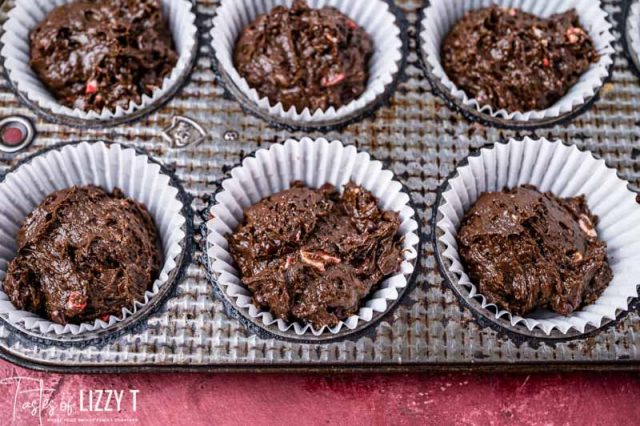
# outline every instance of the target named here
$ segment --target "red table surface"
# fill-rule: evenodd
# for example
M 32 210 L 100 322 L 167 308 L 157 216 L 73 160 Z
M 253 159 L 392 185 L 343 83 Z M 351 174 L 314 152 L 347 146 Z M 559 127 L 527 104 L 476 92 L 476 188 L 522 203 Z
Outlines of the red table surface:
M 251 425 L 274 424 L 281 425 L 346 424 L 350 425 L 499 424 L 568 424 L 637 425 L 640 420 L 640 373 L 469 374 L 465 373 L 437 374 L 352 374 L 330 375 L 295 374 L 143 374 L 69 375 L 38 373 L 0 361 L 0 423 L 21 425 L 56 424 L 218 425 Z M 124 391 L 120 412 L 80 411 L 79 396 L 83 391 L 83 408 L 88 409 L 88 392 L 92 391 L 96 409 L 115 408 L 114 398 L 105 406 L 107 392 L 102 392 L 101 402 L 97 402 L 98 390 Z M 137 390 L 136 411 L 133 411 L 131 389 Z

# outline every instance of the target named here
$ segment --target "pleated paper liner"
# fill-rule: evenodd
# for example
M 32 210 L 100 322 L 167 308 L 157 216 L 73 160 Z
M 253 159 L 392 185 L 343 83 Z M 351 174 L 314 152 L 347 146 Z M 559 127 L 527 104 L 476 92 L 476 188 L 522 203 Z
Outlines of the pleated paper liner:
M 561 339 L 585 335 L 611 323 L 628 310 L 630 302 L 638 296 L 637 286 L 640 282 L 640 214 L 640 207 L 636 201 L 636 194 L 628 188 L 628 183 L 618 177 L 616 171 L 590 153 L 558 141 L 550 142 L 545 139 L 535 140 L 527 138 L 521 141 L 511 140 L 507 143 L 498 143 L 469 157 L 442 186 L 433 213 L 433 240 L 435 254 L 445 281 L 467 306 L 480 318 L 481 322 L 525 338 Z M 466 211 L 471 207 L 482 193 L 516 187 L 525 184 L 532 184 L 542 192 L 549 191 L 562 198 L 572 197 L 584 194 L 590 209 L 599 219 L 597 230 L 599 238 L 606 242 L 609 263 L 613 273 L 613 280 L 595 302 L 565 316 L 541 309 L 525 316 L 514 315 L 492 304 L 480 293 L 466 272 L 457 250 L 456 234 Z
M 629 59 L 630 67 L 637 77 L 640 78 L 640 0 L 629 0 L 622 14 L 622 23 L 623 29 L 621 38 L 627 59 Z
M 311 111 L 307 108 L 299 113 L 294 106 L 286 111 L 281 103 L 271 103 L 268 98 L 260 96 L 237 71 L 233 62 L 233 53 L 236 41 L 241 31 L 261 14 L 268 13 L 275 7 L 279 5 L 291 6 L 293 0 L 222 0 L 216 11 L 211 32 L 213 55 L 213 65 L 219 81 L 225 88 L 242 106 L 246 111 L 266 121 L 272 126 L 287 128 L 292 130 L 325 131 L 335 130 L 372 115 L 376 109 L 385 104 L 393 94 L 404 68 L 408 49 L 407 26 L 406 19 L 391 0 L 306 0 L 311 8 L 320 8 L 327 6 L 335 7 L 363 28 L 372 37 L 374 44 L 374 53 L 369 65 L 369 80 L 365 91 L 360 97 L 337 109 L 333 107 L 326 110 Z
M 0 184 L 0 318 L 14 328 L 32 337 L 61 342 L 76 342 L 87 341 L 106 336 L 131 326 L 155 310 L 172 289 L 190 260 L 192 218 L 189 199 L 178 180 L 158 163 L 139 151 L 119 145 L 99 141 L 65 144 L 42 151 L 27 159 L 5 177 Z M 126 196 L 145 205 L 154 220 L 163 254 L 163 265 L 159 276 L 141 300 L 135 302 L 133 306 L 124 307 L 119 316 L 111 315 L 107 321 L 99 319 L 89 323 L 61 325 L 31 312 L 16 309 L 2 289 L 2 285 L 9 262 L 16 256 L 16 235 L 24 219 L 50 194 L 69 187 L 95 185 L 110 192 L 119 187 Z
M 596 100 L 598 92 L 609 78 L 613 65 L 613 56 L 615 51 L 612 44 L 614 40 L 607 14 L 601 7 L 600 2 L 589 0 L 568 0 L 564 1 L 546 0 L 468 0 L 464 1 L 438 0 L 427 0 L 419 16 L 416 35 L 418 48 L 418 56 L 426 76 L 436 94 L 445 100 L 450 107 L 469 119 L 485 125 L 516 130 L 524 130 L 548 127 L 567 122 L 589 109 Z M 441 63 L 440 51 L 443 40 L 456 22 L 464 16 L 465 12 L 490 6 L 494 4 L 503 7 L 515 8 L 541 17 L 545 17 L 572 9 L 576 9 L 583 27 L 589 33 L 600 56 L 599 61 L 591 66 L 560 100 L 547 109 L 536 111 L 517 111 L 495 110 L 489 105 L 482 105 L 456 86 L 446 74 Z
M 151 96 L 143 95 L 140 103 L 131 102 L 128 108 L 117 107 L 112 110 L 104 108 L 100 111 L 86 111 L 61 105 L 42 83 L 29 64 L 30 56 L 29 34 L 54 8 L 75 0 L 16 0 L 14 8 L 8 13 L 8 19 L 3 26 L 0 55 L 4 65 L 6 77 L 18 97 L 29 107 L 48 121 L 80 127 L 100 127 L 113 126 L 138 119 L 158 108 L 167 101 L 186 83 L 197 56 L 198 40 L 198 31 L 193 4 L 188 0 L 161 0 L 163 11 L 173 38 L 175 48 L 178 54 L 178 61 L 171 73 L 164 79 L 161 87 L 155 90 Z
M 385 170 L 379 161 L 372 160 L 370 156 L 338 141 L 329 142 L 324 139 L 313 140 L 304 137 L 301 141 L 291 140 L 258 151 L 231 171 L 220 185 L 219 190 L 212 198 L 208 213 L 210 218 L 203 226 L 203 258 L 207 272 L 220 297 L 231 309 L 231 315 L 237 318 L 252 331 L 260 335 L 295 340 L 317 342 L 356 334 L 383 317 L 403 296 L 416 274 L 420 241 L 418 220 L 408 193 L 391 171 Z M 243 221 L 243 211 L 260 200 L 290 187 L 291 182 L 302 180 L 307 187 L 318 188 L 327 182 L 341 189 L 349 180 L 372 192 L 379 200 L 381 209 L 398 212 L 401 220 L 403 259 L 400 269 L 396 274 L 384 280 L 366 299 L 356 314 L 340 322 L 337 326 L 317 328 L 300 322 L 288 322 L 273 316 L 270 312 L 255 305 L 252 300 L 251 293 L 241 281 L 241 276 L 229 252 L 227 238 Z

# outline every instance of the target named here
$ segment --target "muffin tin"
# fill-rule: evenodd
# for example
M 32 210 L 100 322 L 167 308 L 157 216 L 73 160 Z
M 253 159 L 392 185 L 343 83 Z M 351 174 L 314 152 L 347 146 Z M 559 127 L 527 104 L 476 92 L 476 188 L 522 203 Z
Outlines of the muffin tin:
M 640 365 L 640 321 L 637 300 L 627 311 L 602 329 L 556 338 L 543 335 L 528 336 L 488 320 L 476 306 L 463 303 L 441 276 L 434 253 L 432 215 L 441 185 L 468 155 L 497 141 L 528 136 L 566 141 L 605 159 L 633 188 L 640 184 L 640 84 L 622 54 L 621 25 L 614 27 L 616 58 L 611 81 L 600 90 L 600 98 L 579 116 L 554 127 L 524 130 L 500 129 L 468 121 L 436 96 L 419 65 L 415 36 L 421 4 L 413 0 L 395 1 L 412 26 L 409 30 L 410 47 L 404 76 L 388 105 L 338 131 L 330 126 L 326 133 L 293 131 L 273 126 L 245 112 L 236 100 L 225 97 L 225 89 L 215 80 L 209 32 L 219 1 L 198 0 L 195 5 L 200 25 L 200 49 L 195 68 L 183 89 L 162 107 L 132 123 L 107 128 L 53 124 L 22 104 L 5 78 L 0 83 L 0 109 L 2 116 L 25 116 L 34 123 L 37 134 L 32 144 L 16 154 L 0 153 L 0 174 L 4 174 L 28 157 L 58 143 L 86 139 L 104 139 L 137 147 L 165 165 L 168 173 L 175 173 L 192 199 L 191 208 L 196 212 L 191 230 L 199 228 L 207 218 L 207 208 L 222 178 L 249 153 L 290 139 L 317 138 L 336 139 L 372 155 L 396 176 L 409 192 L 419 221 L 422 246 L 417 277 L 396 305 L 374 323 L 350 335 L 319 342 L 297 342 L 266 334 L 257 334 L 215 295 L 215 282 L 208 281 L 205 267 L 200 262 L 191 262 L 175 288 L 153 312 L 121 331 L 84 342 L 53 342 L 20 333 L 0 320 L 0 356 L 18 364 L 47 371 L 65 371 L 230 370 L 373 370 L 378 371 L 452 369 L 569 369 L 582 368 L 637 369 Z M 602 7 L 619 22 L 625 3 L 618 0 L 604 0 Z M 202 258 L 202 237 L 197 232 L 191 254 L 196 259 Z M 13 1 L 3 3 L 0 18 L 3 22 Z

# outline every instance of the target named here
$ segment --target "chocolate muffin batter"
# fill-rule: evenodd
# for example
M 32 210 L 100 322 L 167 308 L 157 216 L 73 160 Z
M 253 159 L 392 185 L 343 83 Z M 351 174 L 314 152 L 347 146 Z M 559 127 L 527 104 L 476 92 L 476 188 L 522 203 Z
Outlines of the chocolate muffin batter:
M 597 217 L 591 214 L 583 196 L 563 200 L 550 193 L 541 193 L 531 186 L 522 186 L 514 189 L 482 194 L 473 207 L 466 213 L 457 236 L 459 251 L 468 273 L 480 292 L 490 301 L 514 314 L 524 315 L 540 308 L 550 309 L 560 314 L 566 315 L 596 300 L 612 279 L 612 272 L 608 264 L 605 243 L 599 240 L 596 231 Z
M 70 188 L 51 194 L 26 218 L 17 235 L 17 256 L 9 265 L 3 288 L 16 308 L 37 313 L 59 324 L 89 322 L 99 318 L 105 320 L 111 315 L 120 316 L 122 307 L 132 308 L 135 301 L 143 300 L 145 291 L 150 289 L 160 270 L 162 257 L 157 242 L 156 230 L 152 219 L 144 206 L 128 199 L 116 188 L 111 195 L 97 186 Z
M 176 64 L 177 58 L 170 31 L 162 11 L 160 0 L 82 0 L 56 7 L 30 34 L 30 44 L 31 52 L 30 65 L 44 84 L 61 104 L 86 111 L 107 108 L 112 110 L 119 106 L 127 110 L 131 102 L 140 103 L 144 94 L 151 96 L 154 90 L 162 86 L 164 78 L 169 75 Z
M 543 19 L 519 10 L 492 6 L 466 13 L 454 26 L 443 42 L 441 50 L 442 64 L 447 75 L 459 89 L 463 90 L 482 105 L 491 105 L 495 110 L 504 109 L 510 112 L 540 110 L 550 107 L 565 95 L 592 63 L 597 62 L 599 56 L 588 33 L 581 26 L 576 11 L 572 10 Z
M 263 97 L 267 97 L 273 105 L 281 101 L 286 111 L 293 105 L 299 113 L 308 108 L 313 112 L 319 109 L 325 110 L 332 106 L 338 108 L 359 97 L 365 90 L 368 79 L 368 64 L 373 52 L 373 42 L 369 35 L 353 21 L 333 7 L 310 9 L 304 0 L 296 0 L 290 9 L 282 6 L 275 7 L 269 14 L 262 15 L 242 31 L 235 45 L 234 62 L 239 74 Z
M 398 271 L 402 258 L 399 231 L 400 221 L 398 213 L 379 210 L 376 198 L 368 191 L 351 183 L 347 183 L 342 198 L 330 184 L 318 189 L 305 188 L 298 182 L 290 189 L 267 198 L 245 210 L 245 221 L 229 239 L 231 253 L 242 273 L 242 282 L 252 291 L 254 303 L 271 311 L 274 316 L 287 320 L 295 319 L 312 324 L 316 327 L 331 326 L 357 312 L 363 300 L 382 279 Z

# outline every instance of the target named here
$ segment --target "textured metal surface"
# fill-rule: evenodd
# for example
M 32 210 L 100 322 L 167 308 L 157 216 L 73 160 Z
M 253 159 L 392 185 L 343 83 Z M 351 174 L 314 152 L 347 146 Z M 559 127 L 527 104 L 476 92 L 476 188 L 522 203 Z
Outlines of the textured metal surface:
M 611 83 L 604 87 L 594 108 L 565 125 L 528 133 L 488 128 L 464 120 L 433 94 L 420 69 L 413 39 L 405 79 L 388 106 L 379 109 L 375 116 L 326 135 L 365 150 L 386 163 L 410 190 L 422 223 L 424 248 L 416 286 L 391 314 L 358 338 L 326 344 L 303 344 L 260 338 L 226 315 L 200 265 L 193 264 L 172 298 L 156 313 L 132 331 L 107 342 L 86 347 L 45 346 L 16 335 L 0 324 L 0 351 L 14 361 L 57 366 L 164 368 L 219 367 L 288 368 L 321 366 L 328 367 L 392 365 L 480 365 L 545 363 L 559 365 L 610 362 L 640 362 L 640 323 L 637 309 L 618 324 L 589 338 L 554 344 L 518 342 L 478 324 L 468 310 L 461 307 L 452 292 L 443 285 L 429 242 L 431 211 L 439 184 L 471 150 L 504 138 L 531 135 L 570 141 L 603 157 L 633 184 L 640 184 L 640 82 L 630 71 L 617 41 L 618 52 Z M 139 146 L 175 170 L 194 199 L 193 209 L 203 210 L 206 198 L 226 169 L 257 148 L 294 137 L 322 135 L 315 133 L 295 133 L 268 128 L 264 122 L 245 113 L 235 101 L 224 98 L 224 90 L 216 84 L 210 61 L 207 32 L 216 2 L 204 0 L 198 2 L 198 12 L 205 17 L 200 57 L 190 81 L 176 97 L 158 111 L 136 123 L 107 129 L 79 129 L 47 123 L 19 104 L 5 80 L 0 84 L 0 117 L 20 113 L 35 120 L 38 136 L 27 152 L 12 156 L 0 153 L 0 170 L 4 171 L 28 154 L 54 143 L 71 140 L 104 138 Z M 164 140 L 161 131 L 171 125 L 173 115 L 184 115 L 199 122 L 210 134 L 212 139 L 177 150 Z M 416 0 L 397 1 L 413 25 L 420 5 Z M 624 5 L 618 0 L 605 1 L 609 13 L 619 13 Z

